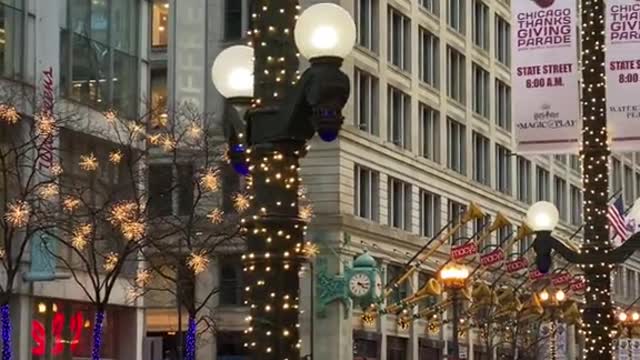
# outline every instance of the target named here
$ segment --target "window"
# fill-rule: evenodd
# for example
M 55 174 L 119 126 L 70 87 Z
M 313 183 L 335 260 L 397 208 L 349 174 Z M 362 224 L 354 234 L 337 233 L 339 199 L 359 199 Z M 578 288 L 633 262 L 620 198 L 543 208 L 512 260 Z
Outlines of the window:
M 479 234 L 483 232 L 487 231 L 487 226 L 490 224 L 491 220 L 491 216 L 489 215 L 484 215 L 483 217 L 475 219 L 473 223 L 473 234 Z
M 572 225 L 580 225 L 582 222 L 582 210 L 583 206 L 582 201 L 582 192 L 580 188 L 573 185 L 570 185 L 570 202 L 571 206 L 570 210 L 571 212 L 570 217 L 570 221 Z
M 420 104 L 420 155 L 428 159 L 438 162 L 440 161 L 440 124 L 438 111 L 424 104 Z
M 531 182 L 531 163 L 528 159 L 518 156 L 517 161 L 517 199 L 525 203 L 531 203 L 531 189 L 532 191 Z
M 635 276 L 635 271 L 634 271 L 630 269 L 626 269 L 626 297 L 635 297 L 635 293 L 636 291 L 635 287 L 636 283 Z
M 580 162 L 581 162 L 580 158 L 576 155 L 570 155 L 569 157 L 569 161 L 571 170 L 578 172 L 580 172 Z
M 466 206 L 453 200 L 449 200 L 448 205 L 448 220 L 452 222 L 453 226 L 461 222 L 462 217 L 466 211 Z M 462 226 L 452 237 L 453 244 L 457 244 L 462 237 L 466 236 L 467 232 L 467 226 Z
M 61 41 L 61 72 L 60 77 L 62 93 L 70 98 L 100 110 L 113 109 L 119 112 L 122 116 L 133 118 L 137 117 L 138 101 L 138 75 L 139 61 L 138 56 L 139 1 L 125 0 L 74 0 L 69 2 L 67 21 L 62 32 Z
M 465 57 L 459 52 L 449 46 L 447 49 L 447 95 L 452 99 L 464 104 L 466 100 L 465 95 L 466 88 L 465 85 Z
M 193 168 L 191 164 L 180 164 L 176 166 L 172 164 L 151 164 L 149 167 L 149 209 L 152 216 L 166 216 L 173 215 L 186 216 L 192 213 L 194 188 L 193 179 Z
M 473 79 L 472 83 L 473 95 L 473 111 L 485 118 L 489 118 L 490 114 L 489 78 L 489 73 L 480 66 L 474 63 L 473 66 Z
M 560 177 L 554 176 L 554 203 L 558 209 L 560 215 L 560 219 L 567 219 L 567 194 L 566 181 Z
M 466 129 L 464 125 L 448 117 L 447 122 L 447 138 L 448 142 L 447 147 L 447 160 L 449 168 L 461 174 L 466 175 Z
M 393 291 L 389 299 L 391 303 L 399 303 L 403 299 L 405 299 L 408 295 L 408 282 L 406 281 L 396 287 L 393 287 Z M 404 273 L 404 268 L 401 266 L 393 264 L 389 264 L 387 267 L 387 276 L 386 283 L 396 280 L 401 277 Z
M 0 76 L 8 78 L 20 78 L 22 73 L 22 63 L 24 59 L 23 54 L 24 43 L 23 38 L 24 31 L 23 20 L 23 12 L 15 8 L 0 3 Z
M 419 360 L 427 360 L 442 359 L 442 346 L 434 341 L 421 337 L 419 339 Z
M 357 27 L 357 35 L 358 45 L 368 49 L 374 52 L 378 52 L 378 33 L 379 29 L 378 22 L 378 0 L 355 0 L 355 12 Z
M 465 18 L 466 20 L 465 11 L 465 0 L 447 0 L 448 4 L 447 11 L 447 24 L 454 30 L 461 34 L 465 34 Z
M 507 225 L 498 229 L 496 233 L 496 245 L 500 245 L 504 243 L 512 236 L 513 230 L 511 225 Z
M 169 4 L 168 0 L 154 0 L 153 4 L 152 29 L 152 47 L 166 47 L 168 43 L 168 39 L 169 29 L 168 24 L 169 8 Z
M 408 341 L 406 338 L 402 338 L 393 336 L 387 336 L 387 360 L 406 360 L 408 353 L 407 349 Z
M 388 59 L 390 63 L 400 68 L 401 70 L 410 71 L 411 61 L 411 54 L 410 50 L 411 46 L 411 30 L 409 18 L 403 15 L 398 11 L 391 7 L 389 7 L 388 26 L 389 33 L 388 38 Z
M 439 8 L 440 10 L 439 4 L 440 0 L 420 0 L 419 3 L 421 7 L 425 9 L 430 13 L 436 16 L 437 17 L 439 17 Z
M 409 184 L 393 178 L 389 178 L 388 190 L 389 206 L 389 225 L 393 227 L 403 229 L 409 231 L 411 230 L 411 221 L 412 217 L 411 210 L 412 190 Z
M 611 177 L 610 181 L 611 181 L 612 192 L 616 193 L 620 191 L 622 191 L 622 166 L 620 160 L 616 159 L 617 158 L 612 158 L 612 168 Z
M 151 109 L 150 116 L 151 114 L 150 128 L 153 129 L 162 128 L 166 126 L 168 121 L 168 116 L 167 112 L 168 102 L 167 73 L 167 68 L 162 68 L 160 69 L 155 69 L 151 70 L 150 84 L 151 88 Z
M 475 45 L 488 52 L 489 48 L 489 8 L 483 1 L 479 0 L 474 0 L 473 4 L 474 6 L 474 13 L 472 17 L 473 27 L 473 42 Z
M 244 346 L 243 332 L 218 331 L 220 332 L 216 332 L 216 345 L 217 359 L 245 359 L 247 355 L 247 350 Z
M 374 135 L 379 135 L 378 116 L 379 111 L 378 106 L 378 79 L 360 69 L 356 69 L 355 74 L 355 86 L 354 93 L 356 106 L 355 111 L 355 125 L 361 130 Z
M 223 166 L 221 169 L 221 174 L 220 176 L 222 184 L 222 209 L 224 213 L 229 214 L 233 214 L 237 213 L 234 198 L 237 193 L 241 192 L 243 185 L 241 176 L 230 166 Z
M 389 121 L 388 128 L 388 140 L 398 146 L 410 149 L 411 125 L 410 117 L 411 109 L 410 110 L 411 101 L 410 97 L 401 91 L 390 86 L 388 90 L 388 117 Z
M 634 195 L 633 176 L 634 178 L 633 169 L 629 166 L 624 165 L 624 196 L 626 204 L 633 204 L 634 200 L 635 200 Z
M 507 85 L 501 81 L 496 79 L 495 84 L 495 96 L 496 106 L 495 110 L 496 118 L 496 125 L 505 130 L 510 131 L 512 126 L 511 113 L 511 88 Z
M 441 222 L 440 219 L 440 196 L 425 190 L 420 190 L 420 236 L 433 237 L 439 231 Z
M 496 189 L 502 193 L 510 195 L 511 193 L 511 177 L 512 170 L 511 159 L 511 152 L 509 149 L 497 144 L 496 145 Z
M 510 24 L 506 20 L 501 17 L 496 15 L 495 20 L 495 55 L 497 60 L 504 65 L 510 66 L 511 58 L 511 48 L 510 41 L 511 43 Z
M 227 41 L 240 39 L 244 37 L 246 31 L 250 26 L 250 17 L 249 4 L 248 0 L 224 0 L 224 37 Z
M 485 185 L 490 185 L 490 143 L 489 139 L 476 132 L 473 132 L 472 143 L 473 141 L 473 156 L 474 160 L 473 169 L 473 179 L 478 182 Z
M 419 72 L 420 80 L 436 88 L 439 88 L 439 78 L 440 74 L 439 67 L 439 58 L 440 54 L 439 47 L 439 39 L 435 35 L 421 27 L 420 26 L 419 31 L 420 40 L 419 43 Z
M 242 298 L 243 290 L 242 276 L 243 268 L 241 260 L 239 256 L 233 256 L 225 255 L 220 257 L 221 261 L 220 262 L 219 277 L 220 284 L 219 297 L 221 305 L 230 305 L 239 306 L 243 304 Z
M 355 198 L 354 207 L 355 215 L 364 218 L 375 221 L 378 221 L 379 215 L 379 174 L 369 169 L 358 166 L 356 166 L 354 178 L 355 186 Z
M 550 175 L 548 171 L 542 168 L 538 167 L 536 169 L 536 190 L 537 201 L 550 201 Z
M 380 357 L 380 335 L 378 334 L 362 331 L 353 331 L 353 349 L 354 359 L 369 360 L 378 360 Z
M 568 164 L 567 163 L 567 156 L 564 154 L 560 154 L 558 155 L 554 155 L 554 160 L 564 165 Z

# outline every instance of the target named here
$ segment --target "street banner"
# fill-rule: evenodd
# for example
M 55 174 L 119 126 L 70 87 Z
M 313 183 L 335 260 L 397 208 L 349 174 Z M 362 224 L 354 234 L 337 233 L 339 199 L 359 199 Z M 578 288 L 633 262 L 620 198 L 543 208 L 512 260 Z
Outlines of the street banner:
M 511 274 L 527 268 L 529 264 L 526 258 L 522 257 L 521 257 L 514 260 L 507 262 L 506 267 L 507 272 Z
M 568 284 L 573 280 L 573 276 L 568 272 L 562 272 L 564 273 L 559 273 L 554 275 L 552 279 L 552 285 L 556 287 L 557 287 Z
M 545 277 L 545 274 L 541 272 L 537 269 L 533 269 L 535 270 L 530 270 L 529 274 L 529 278 L 531 281 L 535 281 L 541 279 Z
M 581 293 L 585 291 L 586 289 L 586 281 L 581 277 L 574 277 L 570 284 L 570 289 L 575 293 Z
M 513 88 L 512 115 L 515 122 L 517 153 L 577 153 L 579 148 L 579 140 L 581 124 L 579 114 L 579 73 L 577 65 L 577 9 L 576 0 L 521 0 L 512 2 L 513 23 L 512 40 L 513 47 L 512 84 Z
M 616 151 L 640 151 L 640 99 L 637 95 L 640 91 L 640 0 L 607 0 L 606 22 L 607 26 L 606 39 L 607 111 L 608 126 L 612 143 L 612 149 Z
M 631 345 L 630 343 L 631 349 L 631 360 L 640 360 L 640 339 L 631 339 Z
M 478 252 L 477 244 L 473 241 L 466 244 L 454 247 L 451 250 L 451 258 L 456 261 L 464 259 L 471 256 L 475 256 Z
M 505 255 L 503 250 L 499 248 L 497 248 L 489 253 L 481 256 L 481 265 L 485 267 L 489 267 L 502 262 L 505 259 Z

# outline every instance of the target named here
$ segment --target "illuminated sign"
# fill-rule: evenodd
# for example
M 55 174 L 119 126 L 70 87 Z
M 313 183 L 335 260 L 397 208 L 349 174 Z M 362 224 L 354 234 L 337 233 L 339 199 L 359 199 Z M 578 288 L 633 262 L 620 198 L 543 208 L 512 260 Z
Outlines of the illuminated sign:
M 71 347 L 72 352 L 76 349 L 80 341 L 83 329 L 85 326 L 82 312 L 77 312 L 70 319 L 69 325 L 71 336 L 70 340 L 62 337 L 66 322 L 63 313 L 55 313 L 53 318 L 51 331 L 54 343 L 51 349 L 51 355 L 58 355 L 64 352 L 65 344 Z M 31 334 L 35 344 L 32 350 L 32 354 L 36 356 L 44 356 L 47 348 L 46 339 L 46 330 L 44 325 L 41 321 L 33 320 Z

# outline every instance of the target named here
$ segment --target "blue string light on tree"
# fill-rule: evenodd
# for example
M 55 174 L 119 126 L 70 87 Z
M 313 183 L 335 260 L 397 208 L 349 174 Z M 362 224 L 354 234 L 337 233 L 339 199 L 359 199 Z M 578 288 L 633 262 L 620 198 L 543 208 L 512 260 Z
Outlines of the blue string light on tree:
M 12 345 L 11 341 L 12 327 L 10 315 L 10 309 L 9 304 L 3 304 L 0 308 L 0 316 L 2 324 L 2 340 L 3 344 L 2 359 L 5 360 L 12 360 Z

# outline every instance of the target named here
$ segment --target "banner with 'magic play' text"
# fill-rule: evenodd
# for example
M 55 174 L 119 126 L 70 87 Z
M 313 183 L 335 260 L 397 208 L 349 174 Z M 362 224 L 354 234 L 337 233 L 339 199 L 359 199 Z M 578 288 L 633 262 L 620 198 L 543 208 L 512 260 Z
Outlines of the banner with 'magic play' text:
M 513 116 L 515 122 L 517 153 L 576 153 L 579 147 L 578 138 L 580 134 L 578 74 L 577 59 L 577 9 L 576 0 L 520 0 L 512 2 L 513 24 L 512 40 L 513 54 L 512 84 L 513 88 Z
M 607 113 L 608 127 L 612 141 L 612 149 L 616 151 L 638 151 L 640 147 L 640 91 L 640 0 L 608 0 L 606 21 L 607 27 L 606 37 L 607 93 Z

